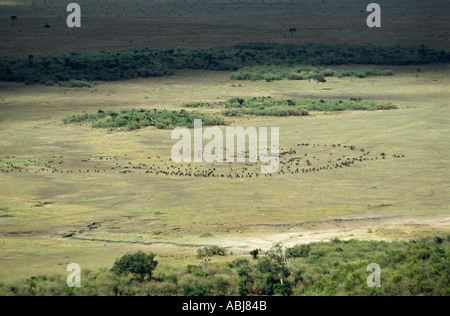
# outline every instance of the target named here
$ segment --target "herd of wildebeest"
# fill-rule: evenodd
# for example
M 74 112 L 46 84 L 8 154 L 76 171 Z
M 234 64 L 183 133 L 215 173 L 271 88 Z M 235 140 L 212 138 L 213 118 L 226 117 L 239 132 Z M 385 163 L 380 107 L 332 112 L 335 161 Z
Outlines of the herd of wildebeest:
M 333 144 L 329 145 L 321 144 L 300 143 L 294 148 L 284 149 L 280 147 L 279 158 L 279 167 L 276 173 L 261 173 L 260 169 L 262 162 L 245 162 L 201 163 L 174 163 L 172 159 L 158 156 L 146 157 L 145 161 L 137 161 L 126 156 L 121 157 L 113 156 L 98 156 L 77 160 L 59 155 L 54 155 L 49 158 L 30 159 L 13 156 L 0 158 L 0 172 L 5 173 L 58 174 L 104 174 L 112 172 L 123 174 L 138 174 L 173 177 L 186 177 L 205 178 L 209 177 L 222 178 L 254 178 L 262 176 L 269 177 L 279 174 L 299 174 L 314 173 L 351 167 L 356 165 L 381 160 L 406 158 L 400 154 L 389 155 L 383 152 L 373 153 L 364 149 L 358 149 L 352 145 Z M 244 154 L 248 158 L 248 151 L 236 154 Z

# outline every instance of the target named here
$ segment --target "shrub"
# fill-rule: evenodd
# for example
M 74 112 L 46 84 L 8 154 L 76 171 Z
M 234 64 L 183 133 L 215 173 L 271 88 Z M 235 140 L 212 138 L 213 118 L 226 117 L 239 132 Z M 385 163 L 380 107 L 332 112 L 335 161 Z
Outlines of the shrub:
M 214 246 L 210 248 L 205 247 L 201 249 L 197 249 L 197 258 L 201 258 L 214 256 L 215 255 L 222 256 L 226 256 L 226 250 L 223 248 L 216 246 Z
M 242 278 L 239 282 L 238 288 L 237 289 L 237 293 L 241 296 L 245 296 L 250 293 L 250 290 L 248 288 L 247 280 L 243 279 Z
M 249 260 L 244 258 L 238 258 L 234 260 L 233 261 L 233 262 L 228 265 L 231 268 L 238 268 L 242 266 L 246 266 L 249 265 Z
M 183 102 L 182 107 L 194 108 L 203 107 L 211 107 L 211 104 L 207 102 L 190 102 L 188 103 L 184 103 Z
M 395 283 L 399 283 L 401 280 L 402 282 L 403 276 L 397 273 L 392 276 L 392 281 Z
M 254 260 L 258 259 L 259 251 L 259 249 L 255 249 L 251 251 L 250 254 Z
M 194 287 L 188 286 L 190 285 L 185 285 L 183 289 L 184 295 L 187 296 L 210 296 L 210 294 L 207 287 L 203 285 L 201 285 Z
M 309 255 L 310 250 L 310 246 L 308 245 L 296 245 L 294 246 L 286 249 L 286 256 L 290 258 L 307 258 Z
M 277 284 L 273 286 L 273 292 L 275 295 L 286 296 L 291 296 L 293 293 L 291 286 L 288 284 L 285 283 L 281 284 Z
M 296 285 L 299 282 L 303 282 L 304 278 L 304 276 L 303 276 L 305 272 L 303 269 L 300 269 L 296 271 L 294 277 L 294 281 Z
M 262 290 L 262 294 L 267 295 L 273 295 L 275 290 L 275 286 L 280 285 L 281 285 L 279 280 L 272 274 L 268 274 L 264 279 L 263 289 Z
M 213 287 L 215 291 L 219 293 L 224 294 L 228 291 L 229 285 L 229 283 L 221 277 L 217 277 L 214 279 L 214 283 Z

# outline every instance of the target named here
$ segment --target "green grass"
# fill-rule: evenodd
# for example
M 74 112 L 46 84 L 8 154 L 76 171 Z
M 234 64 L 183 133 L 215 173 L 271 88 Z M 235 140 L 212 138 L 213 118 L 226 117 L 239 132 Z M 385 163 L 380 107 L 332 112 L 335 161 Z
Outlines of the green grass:
M 38 162 L 38 159 L 17 159 L 14 157 L 8 158 L 10 157 L 5 157 L 5 159 L 0 159 L 0 166 L 4 167 L 6 166 L 15 167 L 26 166 L 34 164 Z
M 192 108 L 196 108 L 203 107 L 208 108 L 212 106 L 209 102 L 187 102 L 182 104 L 182 107 Z

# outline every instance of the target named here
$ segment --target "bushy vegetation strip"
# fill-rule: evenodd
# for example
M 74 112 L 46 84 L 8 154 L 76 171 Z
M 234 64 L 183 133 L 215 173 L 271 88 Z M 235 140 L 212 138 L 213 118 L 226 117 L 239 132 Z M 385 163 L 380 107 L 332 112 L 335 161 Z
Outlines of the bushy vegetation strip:
M 249 80 L 253 81 L 260 80 L 272 81 L 277 80 L 316 80 L 321 77 L 335 77 L 339 78 L 348 77 L 352 77 L 363 78 L 371 76 L 391 76 L 395 73 L 391 70 L 383 70 L 363 69 L 347 71 L 349 70 L 335 70 L 327 68 L 323 69 L 318 67 L 306 66 L 297 67 L 275 66 L 255 66 L 251 67 L 244 67 L 231 74 L 231 79 L 236 80 Z
M 327 111 L 331 112 L 353 110 L 365 111 L 384 110 L 388 110 L 397 109 L 397 106 L 387 102 L 382 102 L 364 101 L 360 98 L 350 98 L 346 100 L 332 100 L 292 99 L 287 99 L 273 98 L 269 96 L 268 97 L 238 98 L 232 98 L 224 102 L 219 102 L 215 104 L 211 104 L 207 102 L 201 102 L 185 103 L 181 106 L 194 108 L 203 107 L 209 108 L 212 107 L 221 107 L 225 109 L 221 113 L 226 116 L 254 115 L 257 116 L 304 116 L 309 114 L 309 111 Z
M 423 46 L 415 48 L 338 45 L 294 45 L 254 43 L 237 45 L 230 48 L 217 49 L 137 49 L 109 52 L 83 53 L 74 53 L 56 56 L 36 57 L 32 55 L 25 59 L 7 60 L 0 60 L 0 81 L 25 82 L 29 84 L 37 83 L 51 85 L 63 82 L 72 82 L 68 86 L 90 85 L 82 82 L 123 80 L 134 78 L 170 75 L 179 69 L 223 70 L 235 71 L 244 67 L 253 66 L 340 65 L 351 64 L 400 65 L 439 63 L 450 63 L 450 53 L 427 48 Z
M 347 100 L 322 100 L 300 99 L 280 99 L 269 97 L 254 97 L 249 99 L 233 98 L 223 102 L 214 103 L 200 102 L 185 103 L 181 106 L 188 108 L 222 108 L 221 115 L 211 114 L 194 111 L 187 111 L 183 109 L 178 111 L 137 109 L 116 111 L 104 111 L 100 109 L 97 113 L 87 113 L 69 116 L 62 119 L 65 124 L 89 122 L 93 128 L 104 128 L 115 129 L 134 130 L 149 126 L 153 126 L 159 129 L 172 129 L 178 127 L 194 128 L 194 119 L 201 119 L 203 126 L 218 126 L 227 124 L 223 116 L 227 117 L 244 115 L 263 116 L 304 116 L 309 115 L 309 111 L 327 111 L 331 112 L 351 110 L 371 111 L 376 110 L 386 110 L 397 109 L 397 106 L 387 102 L 378 102 L 364 101 L 359 98 L 351 98 Z
M 66 284 L 66 277 L 58 275 L 43 275 L 8 284 L 0 284 L 0 295 L 166 295 L 208 296 L 213 295 L 242 296 L 279 295 L 378 295 L 388 296 L 421 295 L 450 296 L 450 235 L 423 238 L 407 242 L 363 241 L 354 240 L 342 241 L 336 238 L 327 242 L 319 242 L 285 248 L 282 244 L 276 244 L 269 250 L 264 252 L 259 249 L 251 250 L 250 255 L 232 256 L 227 260 L 227 251 L 221 247 L 203 248 L 197 251 L 198 264 L 191 264 L 175 267 L 164 267 L 155 260 L 156 254 L 139 252 L 132 254 L 126 254 L 115 262 L 112 268 L 103 268 L 96 270 L 82 269 L 81 288 L 69 288 Z M 381 267 L 381 287 L 368 287 L 367 282 L 370 273 L 366 268 L 374 262 Z
M 178 127 L 194 128 L 194 119 L 202 119 L 203 125 L 208 126 L 224 125 L 225 123 L 223 118 L 213 115 L 195 112 L 190 112 L 183 109 L 179 111 L 159 110 L 155 109 L 151 110 L 139 109 L 121 110 L 120 112 L 99 110 L 97 113 L 89 114 L 74 115 L 61 119 L 66 124 L 72 123 L 91 122 L 93 128 L 123 128 L 129 130 L 134 130 L 149 126 L 153 126 L 159 129 L 172 129 Z

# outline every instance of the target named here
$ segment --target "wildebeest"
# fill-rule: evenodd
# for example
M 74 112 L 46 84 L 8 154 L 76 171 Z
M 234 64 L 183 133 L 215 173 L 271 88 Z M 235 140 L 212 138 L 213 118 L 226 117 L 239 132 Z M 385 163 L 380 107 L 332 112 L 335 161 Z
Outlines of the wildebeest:
M 291 28 L 288 30 L 291 35 L 291 39 L 293 35 L 293 33 L 297 32 L 297 29 L 295 28 Z

